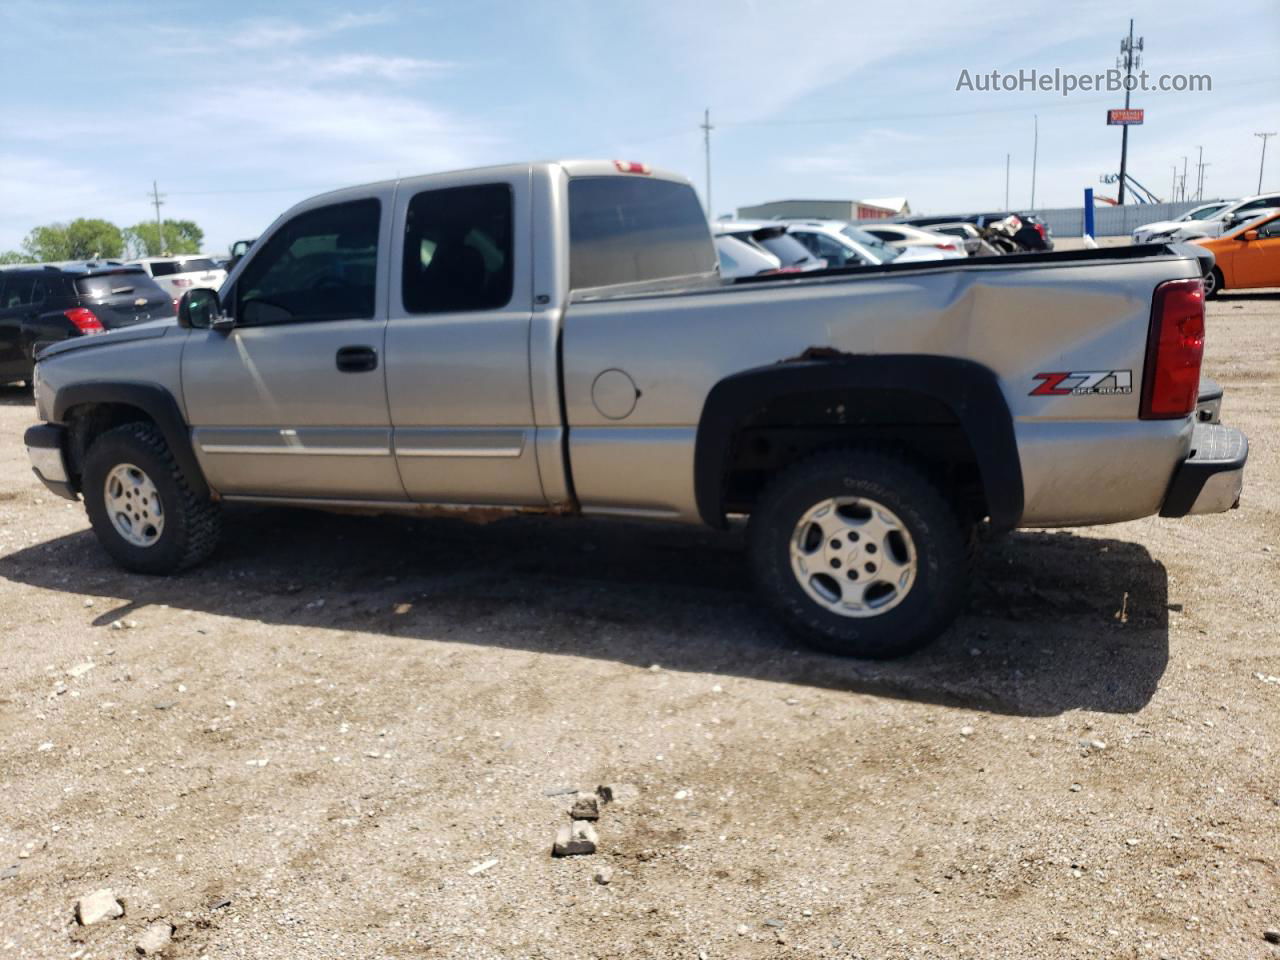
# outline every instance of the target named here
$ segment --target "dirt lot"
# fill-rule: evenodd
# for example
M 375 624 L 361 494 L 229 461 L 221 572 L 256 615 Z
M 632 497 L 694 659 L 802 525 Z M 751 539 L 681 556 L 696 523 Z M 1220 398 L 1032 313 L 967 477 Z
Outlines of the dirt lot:
M 898 663 L 841 662 L 794 645 L 757 611 L 736 536 L 587 521 L 519 520 L 478 528 L 441 520 L 367 519 L 285 511 L 233 510 L 224 547 L 209 566 L 172 581 L 127 575 L 110 565 L 88 531 L 82 509 L 49 495 L 30 476 L 20 436 L 34 413 L 18 390 L 0 396 L 0 602 L 7 624 L 0 671 L 0 958 L 124 958 L 153 919 L 177 925 L 167 956 L 186 958 L 487 957 L 1280 958 L 1262 931 L 1280 927 L 1280 681 L 1280 454 L 1280 294 L 1225 297 L 1211 307 L 1207 371 L 1228 387 L 1224 418 L 1252 435 L 1244 504 L 1231 515 L 1012 536 L 985 551 L 971 610 L 934 648 Z M 604 808 L 597 855 L 553 861 L 548 849 L 570 799 L 548 792 L 613 784 L 621 801 Z M 106 886 L 125 902 L 126 916 L 84 928 L 72 919 L 77 897 Z M 612 867 L 612 883 L 593 882 L 597 867 Z

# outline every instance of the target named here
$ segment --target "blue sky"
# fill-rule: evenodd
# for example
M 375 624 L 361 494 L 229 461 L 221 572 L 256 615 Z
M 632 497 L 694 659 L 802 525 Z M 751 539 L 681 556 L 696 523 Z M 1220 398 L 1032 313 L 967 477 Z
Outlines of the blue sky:
M 1069 70 L 1092 73 L 1112 67 L 1130 15 L 1146 40 L 1145 67 L 1152 73 L 1210 73 L 1213 92 L 1135 95 L 1148 120 L 1131 135 L 1130 172 L 1163 196 L 1184 154 L 1194 182 L 1197 144 L 1205 147 L 1206 196 L 1248 194 L 1257 186 L 1260 130 L 1280 130 L 1280 5 L 1274 0 L 1237 0 L 1227 7 L 1171 2 L 897 2 L 718 0 L 630 3 L 599 0 L 325 3 L 95 2 L 2 0 L 0 21 L 0 249 L 16 248 L 34 224 L 97 215 L 126 226 L 153 215 L 147 196 L 154 178 L 167 198 L 164 215 L 201 223 L 210 251 L 256 234 L 287 206 L 316 192 L 370 180 L 501 161 L 592 156 L 643 160 L 685 172 L 703 189 L 702 110 L 712 110 L 714 211 L 781 197 L 907 197 L 917 212 L 946 212 L 1003 205 L 1006 152 L 1012 153 L 1011 206 L 1030 202 L 1033 113 L 1040 121 L 1037 206 L 1070 205 L 1118 163 L 1120 130 L 1104 126 L 1105 108 L 1122 105 L 1122 94 L 986 93 L 955 91 L 960 71 Z M 1270 142 L 1264 187 L 1280 189 L 1280 136 Z

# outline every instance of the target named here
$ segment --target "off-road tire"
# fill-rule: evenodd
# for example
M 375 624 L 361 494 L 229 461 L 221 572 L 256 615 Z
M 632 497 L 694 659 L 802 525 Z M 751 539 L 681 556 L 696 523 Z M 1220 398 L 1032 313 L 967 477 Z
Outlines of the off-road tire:
M 122 566 L 134 572 L 157 575 L 172 574 L 191 567 L 205 560 L 217 546 L 221 531 L 220 511 L 217 504 L 192 492 L 159 429 L 149 422 L 132 422 L 106 431 L 94 440 L 85 457 L 82 473 L 82 490 L 90 522 L 101 545 Z M 148 475 L 159 494 L 165 517 L 164 526 L 157 541 L 149 546 L 136 546 L 123 538 L 112 523 L 105 504 L 104 486 L 107 476 L 118 464 L 135 464 Z
M 748 546 L 753 577 L 773 610 L 802 640 L 838 655 L 875 659 L 893 658 L 913 652 L 936 638 L 957 616 L 967 597 L 972 524 L 963 523 L 952 504 L 919 467 L 894 455 L 874 450 L 850 449 L 821 453 L 788 467 L 769 482 L 750 516 Z M 912 538 L 917 565 L 914 582 L 898 605 L 877 615 L 853 618 L 826 609 L 805 592 L 793 570 L 790 549 L 798 524 L 810 509 L 828 498 L 857 497 L 879 502 L 897 515 Z

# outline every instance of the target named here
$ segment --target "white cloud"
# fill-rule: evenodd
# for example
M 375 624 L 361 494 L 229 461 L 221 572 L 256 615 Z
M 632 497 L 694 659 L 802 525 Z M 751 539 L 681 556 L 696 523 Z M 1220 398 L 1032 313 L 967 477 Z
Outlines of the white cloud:
M 388 12 L 372 12 L 368 13 L 347 13 L 319 23 L 308 24 L 280 18 L 263 18 L 246 21 L 236 26 L 226 41 L 235 47 L 254 50 L 293 46 L 309 41 L 349 30 L 388 22 L 392 18 Z

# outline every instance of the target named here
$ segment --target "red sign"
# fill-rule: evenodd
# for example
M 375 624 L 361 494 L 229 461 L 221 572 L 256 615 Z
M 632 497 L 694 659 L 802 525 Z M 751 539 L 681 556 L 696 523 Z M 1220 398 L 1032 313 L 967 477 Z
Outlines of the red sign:
M 1107 125 L 1141 125 L 1144 121 L 1144 109 L 1110 109 L 1107 114 Z

